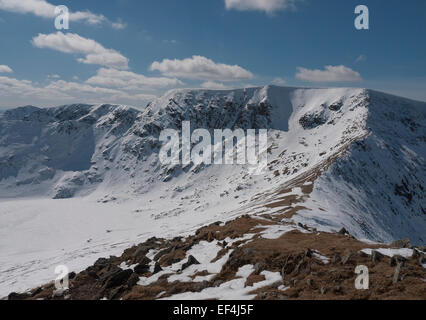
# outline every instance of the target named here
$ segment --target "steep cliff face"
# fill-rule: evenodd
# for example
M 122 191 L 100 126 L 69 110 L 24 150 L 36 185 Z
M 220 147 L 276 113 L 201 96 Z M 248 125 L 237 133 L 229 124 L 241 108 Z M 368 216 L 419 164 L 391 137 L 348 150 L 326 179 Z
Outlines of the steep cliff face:
M 90 105 L 69 105 L 50 109 L 42 109 L 34 107 L 24 107 L 6 111 L 0 121 L 0 182 L 2 191 L 1 198 L 13 196 L 47 195 L 56 198 L 67 198 L 78 194 L 80 188 L 88 184 L 92 184 L 102 181 L 107 164 L 108 158 L 101 155 L 106 145 L 116 145 L 135 121 L 138 111 L 127 107 L 107 105 L 94 106 Z
M 336 159 L 332 166 L 317 179 L 310 201 L 317 201 L 328 214 L 323 216 L 318 210 L 300 213 L 299 219 L 318 225 L 334 225 L 333 219 L 340 222 L 334 227 L 347 226 L 358 236 L 385 241 L 391 241 L 396 238 L 409 237 L 416 243 L 424 243 L 426 239 L 424 236 L 426 212 L 424 187 L 426 168 L 425 158 L 426 154 L 425 143 L 426 134 L 425 111 L 425 104 L 411 101 L 375 92 L 368 91 L 368 110 L 364 125 L 367 135 L 351 145 L 345 155 Z

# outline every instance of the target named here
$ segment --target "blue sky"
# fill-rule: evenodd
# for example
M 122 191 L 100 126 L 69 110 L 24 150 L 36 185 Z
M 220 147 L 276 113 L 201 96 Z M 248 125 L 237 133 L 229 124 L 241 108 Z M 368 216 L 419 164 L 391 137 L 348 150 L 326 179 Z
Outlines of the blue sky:
M 0 0 L 0 106 L 7 107 L 28 104 L 48 106 L 77 102 L 108 102 L 144 106 L 148 101 L 170 89 L 184 87 L 231 88 L 271 84 L 316 87 L 351 86 L 372 88 L 420 100 L 426 101 L 426 0 L 398 0 L 253 0 L 114 0 L 108 1 L 82 0 Z M 53 7 L 66 4 L 71 13 L 70 30 L 55 30 Z M 354 26 L 355 7 L 361 4 L 368 5 L 370 17 L 370 30 L 356 30 Z

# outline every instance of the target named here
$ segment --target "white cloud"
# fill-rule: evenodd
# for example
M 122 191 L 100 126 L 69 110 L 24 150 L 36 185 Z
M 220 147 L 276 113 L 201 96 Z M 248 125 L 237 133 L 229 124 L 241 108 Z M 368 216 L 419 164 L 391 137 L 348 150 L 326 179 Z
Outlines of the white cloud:
M 0 65 L 0 73 L 12 73 L 13 71 L 9 66 L 5 65 Z
M 296 79 L 312 82 L 353 82 L 362 81 L 361 75 L 357 72 L 345 66 L 342 65 L 338 66 L 325 66 L 324 70 L 315 69 L 317 70 L 312 70 L 300 67 L 299 66 L 298 71 L 296 74 Z
M 129 71 L 123 71 L 112 69 L 100 68 L 96 75 L 88 79 L 86 82 L 90 84 L 118 88 L 125 88 L 128 90 L 135 90 L 144 88 L 147 89 L 169 87 L 174 87 L 178 86 L 183 85 L 183 82 L 175 78 L 157 77 L 147 77 L 141 74 L 137 74 Z
M 294 9 L 296 0 L 225 0 L 225 5 L 227 10 L 233 9 L 241 11 L 263 11 L 267 13 L 271 13 L 279 10 Z
M 113 22 L 112 25 L 113 28 L 117 30 L 121 30 L 126 28 L 127 26 L 127 24 L 120 21 L 116 21 L 118 22 Z
M 172 39 L 174 40 L 163 40 L 164 43 L 169 44 L 177 44 L 178 42 L 179 41 Z
M 281 77 L 277 77 L 273 79 L 271 83 L 271 84 L 275 85 L 280 86 L 286 85 L 286 81 L 282 78 Z
M 215 82 L 211 81 L 208 81 L 201 84 L 201 88 L 209 89 L 214 90 L 225 90 L 232 89 L 232 87 L 230 87 L 222 83 Z
M 56 17 L 55 12 L 56 6 L 44 0 L 0 0 L 0 9 L 11 12 L 23 14 L 32 14 L 39 17 L 52 19 Z M 100 14 L 95 14 L 89 11 L 77 11 L 75 12 L 70 12 L 70 21 L 83 22 L 87 23 L 91 25 L 97 25 L 103 23 L 107 23 L 111 25 L 115 28 L 120 27 L 125 27 L 125 25 L 119 22 L 115 23 L 110 22 L 106 17 Z
M 254 78 L 252 73 L 237 65 L 228 65 L 215 62 L 205 57 L 199 56 L 193 56 L 192 58 L 188 58 L 181 60 L 175 59 L 173 60 L 165 59 L 161 62 L 154 62 L 149 69 L 154 72 L 156 70 L 167 76 L 182 78 L 208 80 L 231 81 Z
M 367 57 L 365 55 L 361 54 L 355 61 L 355 63 L 362 62 L 367 60 Z
M 76 53 L 85 55 L 85 58 L 79 58 L 78 61 L 82 63 L 101 65 L 115 68 L 124 69 L 128 69 L 128 59 L 113 49 L 107 49 L 94 40 L 82 37 L 77 34 L 69 33 L 65 34 L 61 32 L 49 34 L 40 34 L 32 39 L 33 45 L 39 48 L 47 48 L 66 53 Z
M 156 98 L 156 95 L 140 91 L 130 91 L 93 86 L 87 83 L 69 82 L 62 80 L 51 81 L 47 86 L 40 86 L 28 80 L 20 80 L 8 77 L 0 76 L 0 99 L 4 105 L 15 106 L 26 104 L 49 106 L 55 106 L 68 103 L 113 103 L 143 106 L 148 102 Z

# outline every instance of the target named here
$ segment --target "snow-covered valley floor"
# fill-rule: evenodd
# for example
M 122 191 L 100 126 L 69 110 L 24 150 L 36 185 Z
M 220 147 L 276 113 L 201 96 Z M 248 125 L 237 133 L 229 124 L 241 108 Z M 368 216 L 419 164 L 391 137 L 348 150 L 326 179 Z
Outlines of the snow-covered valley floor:
M 59 200 L 47 199 L 24 199 L 2 200 L 0 206 L 0 296 L 4 296 L 13 291 L 19 292 L 56 279 L 55 267 L 59 265 L 66 265 L 70 271 L 80 271 L 94 262 L 97 258 L 102 257 L 121 254 L 123 250 L 134 244 L 139 243 L 153 236 L 162 237 L 171 237 L 191 233 L 201 225 L 207 223 L 226 219 L 222 214 L 208 213 L 197 215 L 172 217 L 156 220 L 149 214 L 137 212 L 145 200 L 134 200 L 119 204 L 109 203 L 99 203 L 89 197 Z

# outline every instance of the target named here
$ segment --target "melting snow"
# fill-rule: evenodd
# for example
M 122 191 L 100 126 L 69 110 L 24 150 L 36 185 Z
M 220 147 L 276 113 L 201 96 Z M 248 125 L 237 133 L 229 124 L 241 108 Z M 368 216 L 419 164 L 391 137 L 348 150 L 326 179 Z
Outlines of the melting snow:
M 371 255 L 373 250 L 378 252 L 386 256 L 391 257 L 396 256 L 394 255 L 399 255 L 403 257 L 408 258 L 412 256 L 413 255 L 413 251 L 412 249 L 404 248 L 399 249 L 385 248 L 382 248 L 378 249 L 366 249 L 360 250 L 363 252 L 369 255 Z
M 200 292 L 188 292 L 171 296 L 164 300 L 204 300 L 208 299 L 229 300 L 247 300 L 252 299 L 257 295 L 253 294 L 250 294 L 251 291 L 283 281 L 279 272 L 273 273 L 275 272 L 264 271 L 260 274 L 265 277 L 265 280 L 246 287 L 245 284 L 249 275 L 254 272 L 254 266 L 250 265 L 247 265 L 240 268 L 237 273 L 237 276 L 242 277 L 224 283 L 218 287 L 208 288 L 205 289 Z

